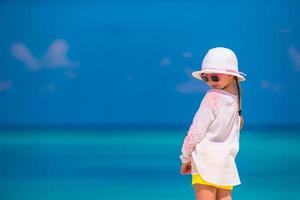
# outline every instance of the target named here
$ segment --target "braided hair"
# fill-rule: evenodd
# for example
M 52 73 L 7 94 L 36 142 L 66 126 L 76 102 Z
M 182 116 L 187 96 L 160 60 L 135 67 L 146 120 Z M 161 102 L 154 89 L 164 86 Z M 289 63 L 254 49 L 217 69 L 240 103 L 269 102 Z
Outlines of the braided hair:
M 241 105 L 241 101 L 240 88 L 237 76 L 234 76 L 234 77 L 236 84 L 238 92 L 238 113 L 241 120 L 239 121 L 241 122 L 240 125 L 240 129 L 243 127 L 244 121 L 242 114 Z

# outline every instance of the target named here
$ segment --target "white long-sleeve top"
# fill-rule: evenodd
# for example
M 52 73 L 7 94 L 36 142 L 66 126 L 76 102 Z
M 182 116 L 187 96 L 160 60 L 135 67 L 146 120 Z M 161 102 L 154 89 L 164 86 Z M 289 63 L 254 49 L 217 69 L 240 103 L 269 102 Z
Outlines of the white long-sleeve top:
M 214 88 L 207 91 L 194 117 L 191 125 L 185 138 L 181 149 L 182 153 L 180 156 L 182 163 L 192 162 L 192 174 L 201 174 L 202 178 L 208 182 L 220 185 L 237 185 L 241 184 L 235 161 L 236 156 L 239 150 L 239 127 L 240 119 L 238 113 L 238 96 L 232 94 L 223 90 Z

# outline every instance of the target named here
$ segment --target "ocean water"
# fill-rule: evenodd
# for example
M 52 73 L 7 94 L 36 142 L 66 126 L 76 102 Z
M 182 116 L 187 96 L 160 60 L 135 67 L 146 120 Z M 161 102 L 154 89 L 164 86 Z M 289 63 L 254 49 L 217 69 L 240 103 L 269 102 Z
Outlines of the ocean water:
M 109 200 L 120 199 L 139 200 L 166 199 L 179 200 L 194 199 L 194 191 L 191 185 L 191 175 L 180 176 L 180 163 L 179 156 L 182 143 L 186 133 L 181 130 L 165 130 L 87 131 L 2 131 L 0 135 L 0 200 L 64 200 L 68 199 L 77 200 Z M 300 195 L 298 191 L 300 187 L 300 132 L 296 130 L 276 129 L 272 130 L 242 130 L 240 137 L 240 149 L 236 160 L 242 184 L 233 189 L 233 199 L 251 200 L 282 199 L 300 199 Z

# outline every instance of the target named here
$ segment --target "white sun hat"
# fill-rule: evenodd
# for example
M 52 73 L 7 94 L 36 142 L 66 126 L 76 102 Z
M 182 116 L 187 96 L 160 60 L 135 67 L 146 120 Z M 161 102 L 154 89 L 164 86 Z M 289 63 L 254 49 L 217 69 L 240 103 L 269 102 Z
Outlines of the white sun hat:
M 238 60 L 234 52 L 230 49 L 222 47 L 214 47 L 216 48 L 209 49 L 209 50 L 206 54 L 202 62 L 202 68 L 200 71 L 196 71 L 192 72 L 192 76 L 200 80 L 202 80 L 200 76 L 202 72 L 203 73 L 216 73 L 227 74 L 235 76 L 237 76 L 239 81 L 243 81 L 247 80 L 243 77 L 247 75 L 240 71 L 238 71 Z

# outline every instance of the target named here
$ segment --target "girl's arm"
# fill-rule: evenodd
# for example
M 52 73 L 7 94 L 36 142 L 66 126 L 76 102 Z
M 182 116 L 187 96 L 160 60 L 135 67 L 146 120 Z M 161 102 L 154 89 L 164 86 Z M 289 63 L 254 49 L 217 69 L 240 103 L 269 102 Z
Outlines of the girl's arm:
M 193 150 L 196 145 L 196 144 L 200 142 L 207 132 L 207 130 L 214 119 L 215 117 L 213 107 L 213 98 L 212 100 L 213 95 L 212 95 L 208 94 L 206 94 L 201 103 L 193 119 L 193 121 L 184 140 L 181 151 L 182 153 L 180 157 L 182 163 L 187 163 L 191 161 L 191 155 Z

